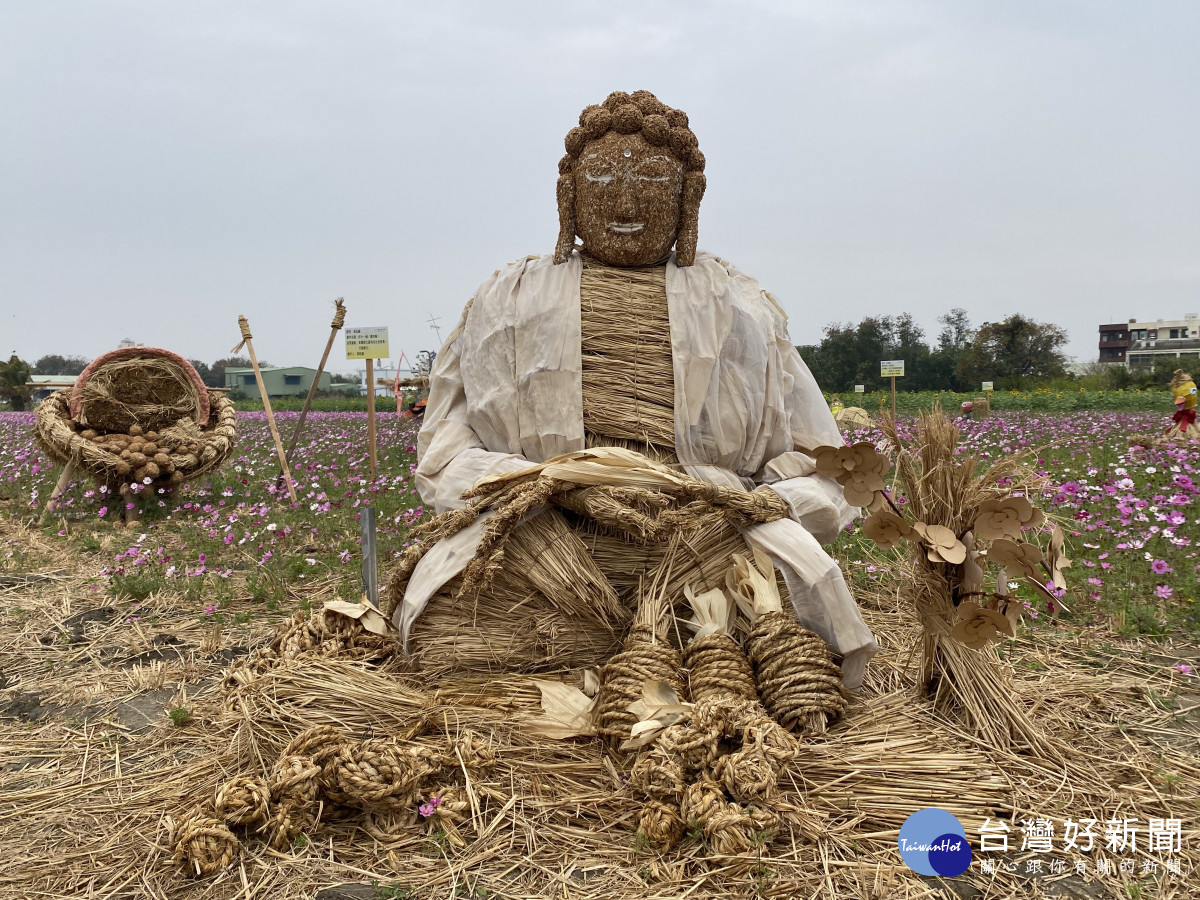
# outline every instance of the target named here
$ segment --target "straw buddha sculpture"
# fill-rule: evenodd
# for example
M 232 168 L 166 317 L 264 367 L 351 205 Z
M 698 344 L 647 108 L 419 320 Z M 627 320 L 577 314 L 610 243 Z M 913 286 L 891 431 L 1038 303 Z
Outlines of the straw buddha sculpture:
M 783 519 L 741 528 L 723 522 L 690 536 L 671 568 L 671 602 L 684 606 L 683 585 L 704 590 L 723 585 L 731 555 L 755 546 L 771 554 L 782 591 L 803 624 L 828 642 L 850 688 L 860 682 L 866 662 L 878 649 L 834 560 L 823 549 L 854 516 L 836 483 L 816 474 L 813 459 L 797 449 L 844 442 L 814 379 L 788 337 L 784 312 L 751 276 L 697 248 L 699 207 L 705 188 L 705 160 L 684 113 L 639 90 L 612 94 L 600 105 L 588 106 L 567 135 L 556 188 L 560 231 L 554 255 L 527 257 L 498 271 L 481 285 L 437 359 L 418 443 L 417 486 L 425 503 L 442 512 L 467 505 L 461 496 L 481 479 L 592 446 L 622 447 L 715 484 L 758 492 L 782 509 Z M 483 527 L 482 522 L 436 544 L 396 590 L 402 595 L 393 617 L 411 651 L 425 664 L 496 671 L 549 669 L 602 664 L 621 643 L 621 627 L 569 613 L 564 593 L 597 591 L 630 609 L 666 550 L 661 542 L 642 543 L 567 509 L 548 507 L 527 520 L 512 534 L 502 567 L 486 589 L 470 595 L 456 589 Z

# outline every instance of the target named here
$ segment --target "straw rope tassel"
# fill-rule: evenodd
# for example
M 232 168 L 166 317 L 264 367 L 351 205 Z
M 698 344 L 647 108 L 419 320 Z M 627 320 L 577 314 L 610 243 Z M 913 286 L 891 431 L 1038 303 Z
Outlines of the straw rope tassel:
M 286 465 L 280 475 L 280 479 L 285 476 L 287 467 L 294 465 L 294 452 L 305 425 L 306 419 L 308 414 L 326 364 L 338 332 L 343 327 L 346 314 L 346 309 L 343 298 L 339 297 L 335 302 L 335 314 L 331 323 L 331 331 L 318 367 L 287 449 L 286 454 Z
M 290 498 L 293 503 L 298 502 L 286 457 L 272 411 L 252 342 L 252 335 L 245 315 L 239 315 L 238 320 L 242 341 L 232 349 L 230 353 L 238 353 L 244 346 L 249 354 L 271 434 L 273 439 Z

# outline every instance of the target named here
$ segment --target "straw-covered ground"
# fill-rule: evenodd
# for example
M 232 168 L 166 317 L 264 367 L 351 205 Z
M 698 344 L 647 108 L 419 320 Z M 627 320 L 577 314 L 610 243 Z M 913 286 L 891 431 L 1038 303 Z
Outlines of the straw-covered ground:
M 1194 898 L 1200 849 L 1200 695 L 1195 678 L 1171 666 L 1196 655 L 1193 645 L 1116 638 L 1100 629 L 1042 627 L 1005 648 L 1020 701 L 1044 730 L 1062 760 L 1040 760 L 983 745 L 913 696 L 909 671 L 917 627 L 882 580 L 858 586 L 865 615 L 884 647 L 843 721 L 807 746 L 782 777 L 792 822 L 743 857 L 717 856 L 694 829 L 675 851 L 659 855 L 636 836 L 626 764 L 595 741 L 556 742 L 531 735 L 526 724 L 540 712 L 538 689 L 526 679 L 424 681 L 395 660 L 381 664 L 310 654 L 223 688 L 222 672 L 272 637 L 272 622 L 236 613 L 257 608 L 249 592 L 233 598 L 222 625 L 198 616 L 169 591 L 135 602 L 88 592 L 90 571 L 75 548 L 0 516 L 0 542 L 20 550 L 0 574 L 0 897 L 432 898 L 795 897 L 863 898 L 974 897 Z M 199 879 L 182 872 L 172 857 L 170 825 L 234 773 L 264 772 L 292 737 L 312 724 L 334 724 L 354 737 L 396 735 L 439 749 L 470 731 L 495 749 L 499 761 L 484 774 L 463 771 L 457 781 L 469 802 L 452 828 L 436 815 L 399 828 L 358 815 L 323 821 L 282 852 L 243 832 L 241 857 L 220 875 Z M 977 853 L 966 875 L 944 881 L 914 875 L 896 853 L 898 829 L 912 812 L 935 805 L 957 815 Z M 1062 850 L 1064 822 L 1096 818 L 1097 849 L 1089 855 Z M 1148 830 L 1151 819 L 1181 819 L 1180 853 L 1151 849 Z M 1052 823 L 1053 853 L 1022 852 L 1023 827 L 1037 819 Z M 336 596 L 343 576 L 335 573 L 288 591 L 314 605 Z M 987 818 L 1010 827 L 1007 853 L 979 853 L 979 831 Z M 1106 849 L 1106 822 L 1132 820 L 1134 847 Z M 1109 860 L 1112 874 L 1097 874 L 1097 860 Z M 1179 859 L 1178 875 L 1163 865 Z

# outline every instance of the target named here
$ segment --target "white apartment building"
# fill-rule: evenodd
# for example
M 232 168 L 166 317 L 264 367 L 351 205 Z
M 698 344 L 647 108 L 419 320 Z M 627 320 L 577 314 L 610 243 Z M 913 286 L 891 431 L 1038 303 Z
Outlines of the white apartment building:
M 1182 359 L 1200 359 L 1200 314 L 1188 313 L 1182 319 L 1172 320 L 1141 321 L 1131 318 L 1127 324 L 1100 326 L 1100 362 L 1124 362 L 1131 368 L 1151 367 L 1158 358 L 1166 357 Z

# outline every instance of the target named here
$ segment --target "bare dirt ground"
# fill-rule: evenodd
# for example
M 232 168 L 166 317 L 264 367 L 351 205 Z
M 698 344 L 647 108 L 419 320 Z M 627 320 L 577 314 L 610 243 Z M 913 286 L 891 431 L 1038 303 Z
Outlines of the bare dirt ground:
M 1193 645 L 1118 638 L 1102 630 L 1043 625 L 1007 648 L 1018 695 L 1065 752 L 1058 762 L 986 747 L 913 694 L 907 668 L 916 628 L 884 587 L 860 592 L 867 619 L 885 647 L 842 724 L 807 744 L 806 754 L 785 773 L 785 800 L 795 808 L 794 824 L 742 857 L 718 857 L 694 834 L 669 854 L 652 852 L 634 835 L 634 811 L 619 765 L 594 741 L 552 743 L 529 735 L 522 726 L 538 711 L 538 692 L 527 678 L 427 682 L 395 661 L 382 664 L 311 654 L 227 688 L 221 673 L 271 639 L 273 624 L 247 595 L 228 610 L 258 613 L 243 624 L 207 624 L 166 593 L 134 604 L 92 589 L 106 548 L 91 554 L 0 517 L 0 544 L 16 551 L 0 570 L 0 897 L 184 898 L 625 897 L 1038 898 L 1190 898 L 1200 895 L 1200 682 L 1173 666 L 1198 661 Z M 170 824 L 232 773 L 263 770 L 294 734 L 315 723 L 333 724 L 353 734 L 400 734 L 433 747 L 469 730 L 495 747 L 500 761 L 486 777 L 465 780 L 472 806 L 456 829 L 432 829 L 429 822 L 395 828 L 350 817 L 331 817 L 279 852 L 246 832 L 240 858 L 219 875 L 198 879 L 181 870 L 171 855 Z M 1013 830 L 995 873 L 982 871 L 979 852 L 967 873 L 954 879 L 922 878 L 905 867 L 896 850 L 898 828 L 909 814 L 929 805 L 957 814 L 973 844 L 984 818 L 1003 821 Z M 1100 848 L 1089 855 L 1058 851 L 1066 818 L 1096 817 Z M 1150 817 L 1182 819 L 1179 854 L 1149 848 L 1145 831 Z M 1054 854 L 1020 851 L 1023 818 L 1055 821 Z M 1138 819 L 1135 848 L 1106 852 L 1102 824 L 1112 819 Z M 318 605 L 335 594 L 334 583 L 309 583 L 297 597 Z M 1111 859 L 1113 873 L 1096 875 L 1097 858 Z M 1178 875 L 1163 866 L 1172 855 L 1181 862 Z

